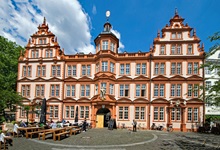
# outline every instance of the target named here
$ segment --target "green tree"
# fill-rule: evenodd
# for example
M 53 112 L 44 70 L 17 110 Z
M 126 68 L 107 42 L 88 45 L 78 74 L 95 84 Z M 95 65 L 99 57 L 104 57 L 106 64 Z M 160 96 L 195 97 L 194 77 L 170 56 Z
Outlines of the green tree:
M 20 105 L 21 104 L 20 102 L 22 98 L 16 91 L 16 88 L 17 84 L 16 84 L 18 69 L 18 59 L 20 55 L 21 51 L 23 54 L 24 48 L 18 45 L 14 42 L 12 42 L 5 38 L 1 36 L 0 37 L 0 116 L 0 123 L 3 117 L 2 122 L 5 116 L 5 109 L 8 108 L 12 111 L 14 111 L 15 107 L 14 106 L 18 104 Z
M 206 101 L 207 100 L 211 100 L 212 104 L 216 106 L 219 106 L 220 104 L 220 79 L 218 79 L 209 89 L 205 89 L 207 92 L 205 96 Z M 207 58 L 212 55 L 216 53 L 218 50 L 220 53 L 220 42 L 219 44 L 220 36 L 220 32 L 216 32 L 214 35 L 209 37 L 209 38 L 211 42 L 215 42 L 213 46 L 210 49 L 208 54 L 207 52 L 206 58 Z M 203 67 L 208 67 L 210 71 L 217 70 L 217 73 L 220 78 L 220 59 L 218 60 L 214 63 L 209 62 L 205 63 Z

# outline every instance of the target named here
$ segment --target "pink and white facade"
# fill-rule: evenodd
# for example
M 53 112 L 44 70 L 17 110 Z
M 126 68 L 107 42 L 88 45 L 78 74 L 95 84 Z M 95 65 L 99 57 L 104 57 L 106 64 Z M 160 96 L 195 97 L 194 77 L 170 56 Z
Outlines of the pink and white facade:
M 125 53 L 118 53 L 119 41 L 115 35 L 111 32 L 111 24 L 107 22 L 104 26 L 104 31 L 100 33 L 94 41 L 96 46 L 96 54 L 83 54 L 65 55 L 61 49 L 54 34 L 49 31 L 46 20 L 38 27 L 38 31 L 32 35 L 26 47 L 25 55 L 19 58 L 18 72 L 17 91 L 21 93 L 24 98 L 23 103 L 26 105 L 34 106 L 41 102 L 43 98 L 47 98 L 48 112 L 47 119 L 56 121 L 64 119 L 74 122 L 78 106 L 78 111 L 79 123 L 86 117 L 93 127 L 105 127 L 109 118 L 115 118 L 117 126 L 125 125 L 125 127 L 131 127 L 133 118 L 137 121 L 139 127 L 147 129 L 154 123 L 166 126 L 172 124 L 175 130 L 186 131 L 188 130 L 193 131 L 204 119 L 204 103 L 199 97 L 202 92 L 199 87 L 204 84 L 203 79 L 203 70 L 199 69 L 204 60 L 204 47 L 200 45 L 200 41 L 196 34 L 194 29 L 192 34 L 192 29 L 187 24 L 183 25 L 183 20 L 176 12 L 169 25 L 166 25 L 154 40 L 153 47 L 151 47 L 149 52 Z M 22 108 L 18 108 L 16 119 L 21 120 L 26 118 L 25 114 Z M 30 121 L 38 121 L 37 115 L 33 114 L 29 114 Z M 100 95 L 103 88 L 105 92 L 104 97 Z

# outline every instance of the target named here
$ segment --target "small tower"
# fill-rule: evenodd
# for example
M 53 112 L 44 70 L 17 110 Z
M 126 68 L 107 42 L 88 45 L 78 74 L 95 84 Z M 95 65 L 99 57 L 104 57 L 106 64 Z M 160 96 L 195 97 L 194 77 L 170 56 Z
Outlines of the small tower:
M 105 24 L 104 25 L 104 30 L 96 37 L 94 41 L 96 46 L 96 53 L 97 53 L 102 50 L 109 50 L 115 53 L 118 53 L 119 41 L 119 40 L 111 31 L 112 27 L 110 23 L 109 24 L 110 11 L 106 11 L 106 20 L 107 20 Z

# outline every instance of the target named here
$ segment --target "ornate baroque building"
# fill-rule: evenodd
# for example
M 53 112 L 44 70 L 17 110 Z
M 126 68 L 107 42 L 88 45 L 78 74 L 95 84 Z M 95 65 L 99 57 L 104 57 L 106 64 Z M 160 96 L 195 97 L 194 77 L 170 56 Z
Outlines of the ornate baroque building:
M 42 24 L 38 26 L 38 31 L 32 35 L 26 47 L 25 55 L 19 58 L 18 70 L 17 91 L 21 93 L 24 98 L 22 104 L 33 106 L 41 102 L 44 97 L 47 100 L 48 120 L 58 121 L 64 119 L 73 123 L 77 115 L 80 123 L 85 118 L 91 123 L 93 127 L 101 128 L 107 126 L 107 122 L 111 118 L 115 119 L 117 126 L 131 127 L 133 118 L 137 121 L 139 127 L 149 129 L 152 124 L 168 126 L 172 123 L 174 130 L 187 131 L 195 130 L 198 124 L 203 123 L 204 119 L 204 102 L 198 97 L 202 92 L 198 87 L 204 84 L 203 79 L 203 70 L 199 69 L 204 60 L 204 47 L 200 45 L 200 39 L 196 36 L 196 32 L 187 24 L 183 23 L 184 19 L 180 17 L 176 11 L 174 17 L 170 19 L 170 23 L 165 26 L 157 35 L 149 52 L 123 53 L 118 53 L 119 40 L 111 31 L 111 25 L 108 21 L 104 25 L 104 30 L 95 38 L 96 54 L 91 53 L 87 54 L 79 53 L 72 55 L 65 55 L 63 50 L 61 50 L 56 37 L 49 29 L 45 19 Z M 24 108 L 19 107 L 15 118 L 18 120 L 26 120 Z M 30 112 L 29 117 L 31 121 L 39 121 L 39 116 Z

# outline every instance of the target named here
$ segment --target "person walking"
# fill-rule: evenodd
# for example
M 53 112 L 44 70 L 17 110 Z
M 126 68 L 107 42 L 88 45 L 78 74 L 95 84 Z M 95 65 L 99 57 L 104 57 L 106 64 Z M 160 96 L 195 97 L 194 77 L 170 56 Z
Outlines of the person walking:
M 85 117 L 82 127 L 83 125 L 83 132 L 86 132 L 86 128 L 87 124 L 86 118 Z
M 133 132 L 136 132 L 136 127 L 137 123 L 134 119 L 132 123 L 133 127 Z

